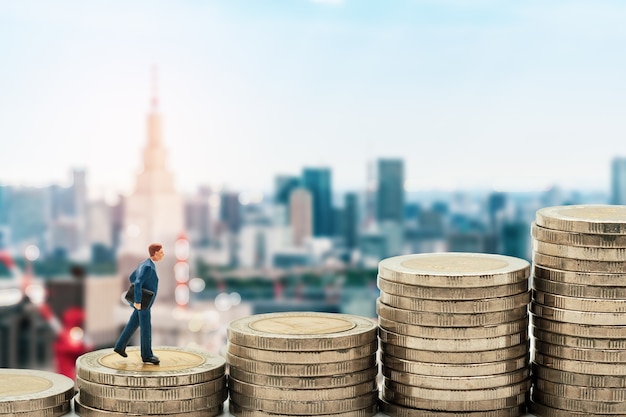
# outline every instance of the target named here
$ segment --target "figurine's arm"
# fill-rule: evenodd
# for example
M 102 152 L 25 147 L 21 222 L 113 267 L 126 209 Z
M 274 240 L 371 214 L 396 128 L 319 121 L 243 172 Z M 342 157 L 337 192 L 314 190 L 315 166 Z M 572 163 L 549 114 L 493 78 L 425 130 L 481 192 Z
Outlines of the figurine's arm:
M 138 268 L 137 272 L 136 270 L 134 285 L 135 285 L 134 290 L 134 307 L 139 310 L 141 310 L 142 288 L 145 280 L 149 272 L 149 268 L 145 268 L 143 265 Z

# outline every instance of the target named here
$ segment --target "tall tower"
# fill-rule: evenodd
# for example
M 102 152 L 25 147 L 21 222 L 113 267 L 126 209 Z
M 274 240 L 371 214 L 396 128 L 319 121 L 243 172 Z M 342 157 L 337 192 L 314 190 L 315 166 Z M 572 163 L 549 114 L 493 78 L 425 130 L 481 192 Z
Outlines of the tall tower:
M 322 236 L 333 236 L 333 230 L 332 190 L 331 183 L 331 171 L 327 168 L 305 168 L 302 175 L 303 181 L 303 186 L 312 194 L 313 216 L 313 234 L 315 237 Z
M 312 197 L 310 192 L 303 188 L 297 188 L 291 192 L 290 199 L 290 220 L 293 232 L 293 241 L 294 245 L 299 247 L 304 245 L 306 239 L 311 237 L 314 225 L 312 211 Z
M 378 222 L 392 221 L 402 225 L 404 217 L 404 164 L 402 159 L 379 159 L 377 166 L 376 217 Z
M 119 270 L 122 274 L 124 285 L 128 284 L 128 276 L 140 261 L 147 258 L 149 244 L 154 242 L 163 243 L 165 254 L 163 261 L 156 263 L 160 280 L 159 287 L 159 300 L 173 301 L 175 282 L 173 269 L 175 264 L 174 245 L 179 234 L 184 231 L 184 206 L 182 196 L 175 190 L 173 173 L 166 168 L 166 159 L 167 153 L 162 141 L 162 118 L 158 109 L 157 78 L 156 68 L 153 72 L 153 91 L 150 111 L 147 117 L 147 142 L 143 155 L 143 169 L 137 177 L 134 191 L 125 201 L 124 228 L 119 256 Z

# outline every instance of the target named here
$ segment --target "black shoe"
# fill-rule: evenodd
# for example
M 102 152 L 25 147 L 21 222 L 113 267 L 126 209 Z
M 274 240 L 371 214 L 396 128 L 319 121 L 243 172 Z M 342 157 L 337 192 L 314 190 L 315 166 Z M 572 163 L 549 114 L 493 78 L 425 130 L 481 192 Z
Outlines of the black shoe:
M 121 356 L 125 358 L 128 357 L 127 353 L 123 350 L 114 349 L 114 353 L 115 352 Z
M 155 356 L 152 356 L 146 359 L 143 359 L 143 362 L 146 363 L 150 363 L 156 365 L 158 365 L 160 362 L 159 358 Z

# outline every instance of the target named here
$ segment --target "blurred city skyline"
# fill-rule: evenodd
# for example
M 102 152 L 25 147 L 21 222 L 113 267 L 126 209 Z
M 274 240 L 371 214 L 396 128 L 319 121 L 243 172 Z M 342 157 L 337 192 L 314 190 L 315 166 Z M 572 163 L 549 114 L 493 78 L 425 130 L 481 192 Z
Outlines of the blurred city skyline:
M 90 194 L 131 193 L 146 141 L 145 124 L 152 88 L 151 67 L 159 65 L 158 87 L 168 159 L 178 190 L 191 193 L 202 185 L 271 193 L 277 174 L 297 175 L 306 167 L 330 167 L 334 190 L 365 190 L 368 164 L 380 158 L 403 158 L 407 191 L 471 189 L 513 191 L 546 189 L 554 184 L 565 188 L 609 190 L 612 158 L 625 154 L 623 124 L 626 60 L 617 53 L 626 36 L 622 23 L 626 5 L 613 0 L 588 3 L 527 1 L 522 4 L 490 1 L 406 1 L 333 0 L 170 2 L 159 1 L 83 3 L 69 0 L 53 3 L 0 1 L 0 51 L 5 58 L 0 69 L 0 137 L 0 184 L 45 186 L 69 181 L 71 168 L 85 168 Z

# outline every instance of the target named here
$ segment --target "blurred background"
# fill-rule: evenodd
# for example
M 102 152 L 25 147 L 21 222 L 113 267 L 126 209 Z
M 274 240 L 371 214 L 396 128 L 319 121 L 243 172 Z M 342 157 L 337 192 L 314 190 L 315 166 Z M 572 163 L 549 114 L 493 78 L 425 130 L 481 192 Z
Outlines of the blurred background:
M 216 352 L 224 347 L 227 322 L 244 315 L 277 311 L 312 310 L 375 316 L 377 262 L 384 258 L 409 253 L 452 251 L 500 253 L 530 260 L 530 225 L 538 208 L 554 205 L 590 203 L 626 204 L 626 152 L 624 141 L 626 102 L 626 58 L 620 53 L 626 39 L 624 2 L 445 0 L 345 0 L 77 1 L 0 1 L 0 366 L 56 370 L 73 377 L 75 357 L 89 350 L 112 346 L 132 311 L 122 300 L 131 270 L 146 257 L 149 243 L 163 242 L 166 258 L 157 264 L 161 288 L 152 316 L 154 345 L 194 346 Z

